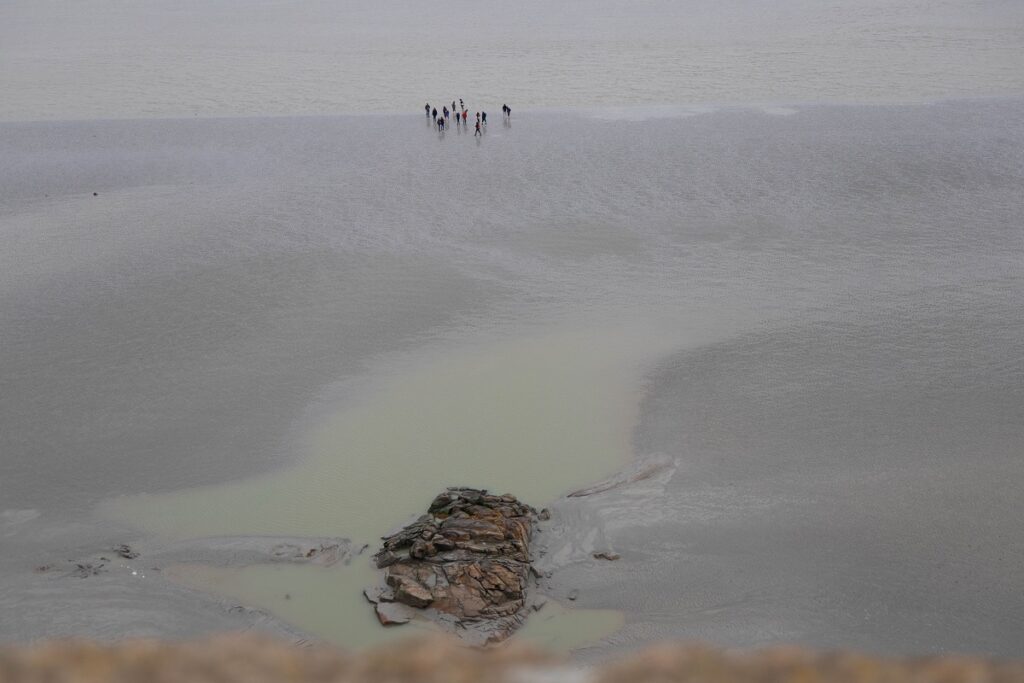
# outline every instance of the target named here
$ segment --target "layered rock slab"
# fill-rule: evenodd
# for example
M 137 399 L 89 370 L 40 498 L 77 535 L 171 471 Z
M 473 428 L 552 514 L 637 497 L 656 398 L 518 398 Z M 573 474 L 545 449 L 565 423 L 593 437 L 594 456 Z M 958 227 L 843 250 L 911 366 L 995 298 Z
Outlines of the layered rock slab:
M 469 640 L 480 642 L 499 642 L 512 634 L 524 622 L 531 568 L 529 546 L 537 511 L 510 495 L 493 495 L 484 490 L 468 488 L 450 488 L 435 498 L 424 515 L 395 533 L 384 538 L 381 550 L 374 556 L 377 566 L 385 570 L 384 585 L 366 591 L 367 598 L 374 603 L 381 623 L 394 624 L 409 613 L 395 608 L 396 603 L 417 610 Z

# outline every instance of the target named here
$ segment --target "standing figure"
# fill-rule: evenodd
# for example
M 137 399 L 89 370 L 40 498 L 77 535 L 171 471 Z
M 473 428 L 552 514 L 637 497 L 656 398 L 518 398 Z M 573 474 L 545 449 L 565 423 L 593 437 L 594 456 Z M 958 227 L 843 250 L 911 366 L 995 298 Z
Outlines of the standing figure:
M 463 108 L 462 114 L 463 124 L 468 126 L 468 110 L 464 109 Z
M 438 113 L 436 107 L 434 108 L 432 108 L 431 113 L 433 119 L 436 119 Z
M 444 120 L 442 117 L 438 117 L 436 120 L 438 132 L 442 132 L 444 128 Z
M 426 105 L 425 103 L 425 112 L 427 117 L 429 118 L 430 116 L 430 106 L 428 102 Z
M 443 115 L 446 123 L 449 117 L 449 111 L 446 105 L 443 108 Z
M 487 123 L 487 116 L 486 112 L 482 112 L 482 122 L 485 127 Z
M 481 128 L 481 124 L 479 120 L 478 120 L 475 125 L 475 131 L 474 136 L 482 136 Z

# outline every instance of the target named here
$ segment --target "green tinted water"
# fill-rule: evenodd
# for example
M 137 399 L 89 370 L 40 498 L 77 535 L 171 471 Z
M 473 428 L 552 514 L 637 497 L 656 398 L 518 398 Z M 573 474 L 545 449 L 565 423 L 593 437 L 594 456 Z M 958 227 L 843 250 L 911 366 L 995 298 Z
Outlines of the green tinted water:
M 411 636 L 441 632 L 426 621 L 414 621 L 399 627 L 380 627 L 371 604 L 362 596 L 362 589 L 377 582 L 379 573 L 365 557 L 348 566 L 324 567 L 304 565 L 257 565 L 241 568 L 219 568 L 195 565 L 180 565 L 168 568 L 167 573 L 172 579 L 196 589 L 216 593 L 238 601 L 248 606 L 267 610 L 304 631 L 346 648 L 360 648 Z M 530 614 L 525 625 L 513 638 L 542 646 L 549 650 L 566 651 L 600 640 L 621 628 L 624 619 L 620 612 L 609 610 L 576 610 L 548 601 L 539 612 Z
M 607 333 L 561 332 L 436 358 L 384 381 L 363 403 L 352 406 L 321 425 L 309 439 L 309 454 L 291 469 L 231 483 L 164 494 L 121 497 L 101 504 L 100 514 L 170 538 L 243 535 L 339 536 L 375 546 L 379 536 L 423 511 L 434 495 L 450 485 L 469 485 L 513 494 L 538 507 L 572 489 L 606 476 L 626 461 L 639 395 L 639 364 L 652 358 L 651 335 L 637 337 Z M 312 633 L 346 645 L 370 644 L 386 636 L 360 592 L 376 580 L 371 567 L 356 564 L 345 568 L 258 566 L 236 569 L 192 568 L 178 572 L 187 583 L 259 606 Z M 579 613 L 551 605 L 532 619 L 523 634 L 537 634 L 546 643 L 570 647 L 615 629 L 620 617 L 612 613 Z
M 326 641 L 350 648 L 370 646 L 400 637 L 407 637 L 432 631 L 429 622 L 411 623 L 400 628 L 384 628 L 379 625 L 372 607 L 362 594 L 363 589 L 379 582 L 379 572 L 364 558 L 348 566 L 326 567 L 303 565 L 256 565 L 239 568 L 228 568 L 199 565 L 180 565 L 168 568 L 167 575 L 173 580 L 193 588 L 227 597 L 247 606 L 267 610 L 287 622 Z
M 443 357 L 387 381 L 364 402 L 347 409 L 322 425 L 309 439 L 309 453 L 292 468 L 231 483 L 164 494 L 120 497 L 101 503 L 100 514 L 174 539 L 222 535 L 338 536 L 371 543 L 394 526 L 423 511 L 434 495 L 450 485 L 465 485 L 512 493 L 538 507 L 571 489 L 606 476 L 627 461 L 639 390 L 636 383 L 637 346 L 622 335 L 561 333 Z

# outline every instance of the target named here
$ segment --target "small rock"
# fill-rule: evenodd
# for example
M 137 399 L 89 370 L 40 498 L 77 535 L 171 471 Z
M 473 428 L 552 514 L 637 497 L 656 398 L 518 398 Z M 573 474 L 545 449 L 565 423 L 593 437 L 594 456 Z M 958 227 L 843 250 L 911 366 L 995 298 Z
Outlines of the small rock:
M 620 559 L 620 555 L 616 553 L 606 552 L 598 552 L 593 554 L 594 559 L 602 559 L 606 560 L 613 561 Z
M 118 556 L 124 559 L 134 559 L 138 557 L 139 553 L 133 550 L 129 544 L 120 544 L 113 549 Z
M 375 555 L 376 566 L 379 568 L 384 568 L 397 563 L 400 559 L 395 553 L 386 550 Z
M 424 608 L 430 605 L 433 600 L 433 596 L 429 590 L 423 586 L 410 580 L 401 580 L 394 588 L 395 600 L 413 607 Z
M 381 625 L 388 626 L 405 624 L 409 622 L 411 618 L 404 606 L 396 603 L 378 603 L 374 610 Z
M 379 585 L 364 589 L 363 593 L 368 602 L 375 604 L 382 602 L 393 602 L 395 598 L 393 590 L 387 586 Z
M 443 551 L 447 551 L 455 549 L 456 545 L 454 541 L 445 536 L 439 535 L 435 535 L 431 541 L 436 550 Z

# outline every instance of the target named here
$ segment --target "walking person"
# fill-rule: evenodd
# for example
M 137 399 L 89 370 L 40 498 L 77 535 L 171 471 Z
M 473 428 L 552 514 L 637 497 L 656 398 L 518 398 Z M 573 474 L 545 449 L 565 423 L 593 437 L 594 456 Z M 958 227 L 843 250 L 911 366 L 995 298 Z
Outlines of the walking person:
M 429 103 L 425 103 L 425 112 L 427 117 L 429 118 L 430 116 L 430 108 L 431 110 Z
M 468 127 L 468 110 L 464 109 L 463 108 L 462 114 L 463 124 Z
M 449 111 L 446 105 L 443 108 L 443 115 L 446 122 L 448 121 L 449 115 Z
M 436 120 L 438 112 L 437 111 L 436 107 L 434 108 L 432 108 L 431 112 L 432 118 Z
M 481 124 L 479 120 L 478 120 L 475 125 L 475 130 L 474 137 L 478 136 L 482 137 Z
M 485 127 L 487 123 L 487 116 L 486 112 L 482 112 L 482 122 Z

